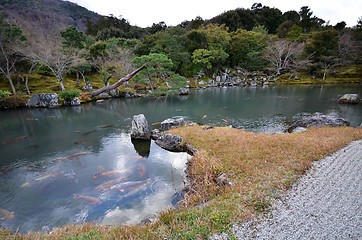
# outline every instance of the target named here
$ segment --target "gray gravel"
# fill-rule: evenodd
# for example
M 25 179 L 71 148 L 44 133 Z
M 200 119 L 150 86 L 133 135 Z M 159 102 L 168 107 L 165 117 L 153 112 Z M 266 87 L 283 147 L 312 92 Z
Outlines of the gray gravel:
M 274 201 L 270 213 L 262 218 L 238 225 L 234 225 L 232 231 L 237 239 L 362 239 L 362 168 L 362 139 L 351 143 L 346 147 L 327 157 L 321 160 L 314 162 L 310 170 L 298 180 L 288 192 L 280 199 Z M 230 238 L 224 233 L 219 235 L 215 235 L 211 238 L 218 239 L 228 239 Z

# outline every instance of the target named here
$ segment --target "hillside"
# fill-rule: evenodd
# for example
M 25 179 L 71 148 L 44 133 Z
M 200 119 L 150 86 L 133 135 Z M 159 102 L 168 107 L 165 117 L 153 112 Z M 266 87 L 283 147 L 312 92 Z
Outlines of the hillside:
M 50 33 L 66 28 L 70 25 L 74 25 L 80 30 L 86 32 L 87 17 L 91 22 L 97 22 L 100 16 L 100 15 L 76 4 L 67 1 L 53 0 L 0 0 L 0 12 L 4 17 L 4 19 L 15 19 L 23 28 L 25 32 L 32 33 L 37 32 L 40 30 Z

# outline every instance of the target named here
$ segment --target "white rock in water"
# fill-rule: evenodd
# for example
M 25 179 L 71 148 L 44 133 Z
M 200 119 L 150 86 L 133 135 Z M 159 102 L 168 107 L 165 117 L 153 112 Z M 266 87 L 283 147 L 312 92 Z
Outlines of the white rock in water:
M 360 96 L 357 94 L 344 94 L 343 96 L 339 98 L 338 103 L 342 103 L 357 104 L 360 102 Z

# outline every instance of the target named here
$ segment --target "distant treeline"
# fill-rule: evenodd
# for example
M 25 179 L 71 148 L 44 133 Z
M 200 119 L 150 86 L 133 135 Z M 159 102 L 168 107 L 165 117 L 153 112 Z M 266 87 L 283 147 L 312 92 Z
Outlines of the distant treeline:
M 208 20 L 198 17 L 190 21 L 185 21 L 176 26 L 168 27 L 164 22 L 154 23 L 151 27 L 145 28 L 130 25 L 126 19 L 113 16 L 101 16 L 96 23 L 87 17 L 85 33 L 72 25 L 58 32 L 52 33 L 41 25 L 30 33 L 24 26 L 8 21 L 1 21 L 0 42 L 2 49 L 0 60 L 0 72 L 10 84 L 14 93 L 16 92 L 12 79 L 21 76 L 25 79 L 34 70 L 55 76 L 63 90 L 63 74 L 72 74 L 77 75 L 77 86 L 81 77 L 86 81 L 86 74 L 98 72 L 105 86 L 111 77 L 121 77 L 140 65 L 147 64 L 148 68 L 133 80 L 153 86 L 155 82 L 162 82 L 168 87 L 179 84 L 186 77 L 201 78 L 205 76 L 213 77 L 222 67 L 243 69 L 244 72 L 262 71 L 267 74 L 277 76 L 288 72 L 291 76 L 299 70 L 325 78 L 328 71 L 339 65 L 351 64 L 361 60 L 362 52 L 362 18 L 356 20 L 356 26 L 346 29 L 346 22 L 341 22 L 332 27 L 328 22 L 315 16 L 309 7 L 305 6 L 298 11 L 288 11 L 283 13 L 278 9 L 264 6 L 257 2 L 249 9 L 240 8 L 226 12 Z

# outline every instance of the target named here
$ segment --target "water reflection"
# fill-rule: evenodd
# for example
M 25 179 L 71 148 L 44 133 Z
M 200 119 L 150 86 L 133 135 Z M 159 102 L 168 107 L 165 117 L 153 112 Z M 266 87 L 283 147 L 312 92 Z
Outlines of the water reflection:
M 145 140 L 135 139 L 131 139 L 131 141 L 133 145 L 135 150 L 140 156 L 144 157 L 148 157 L 150 153 L 150 150 L 151 140 Z
M 70 107 L 55 109 L 26 109 L 0 112 L 0 203 L 0 225 L 14 231 L 19 228 L 19 232 L 46 230 L 69 223 L 79 223 L 86 221 L 107 224 L 136 223 L 155 214 L 166 207 L 171 205 L 173 196 L 182 186 L 183 174 L 188 155 L 184 153 L 172 153 L 161 149 L 151 141 L 131 141 L 129 131 L 133 115 L 143 113 L 150 124 L 172 117 L 184 117 L 186 121 L 194 121 L 200 124 L 207 124 L 215 126 L 231 126 L 258 132 L 275 133 L 284 132 L 289 124 L 305 115 L 318 112 L 345 118 L 351 122 L 351 126 L 359 126 L 362 119 L 362 104 L 354 105 L 345 105 L 337 104 L 337 98 L 345 93 L 357 93 L 362 95 L 362 86 L 288 86 L 211 88 L 197 91 L 188 96 L 171 96 L 159 99 L 149 98 L 105 100 L 102 104 L 90 103 L 74 108 Z

